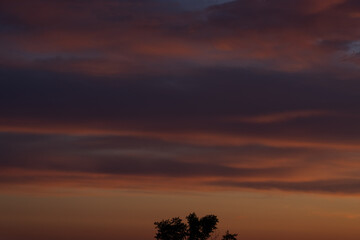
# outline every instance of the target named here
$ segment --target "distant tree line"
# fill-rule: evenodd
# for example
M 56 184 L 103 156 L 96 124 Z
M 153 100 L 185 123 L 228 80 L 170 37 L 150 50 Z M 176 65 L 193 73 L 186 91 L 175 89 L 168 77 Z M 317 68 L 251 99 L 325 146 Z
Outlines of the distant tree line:
M 190 213 L 186 218 L 188 223 L 184 223 L 181 218 L 177 217 L 171 219 L 163 220 L 159 222 L 154 222 L 157 232 L 154 239 L 161 240 L 206 240 L 210 238 L 215 229 L 217 229 L 216 225 L 219 221 L 216 215 L 207 215 L 199 219 L 195 213 Z M 228 230 L 222 237 L 222 240 L 237 240 L 236 236 L 239 234 L 230 234 Z

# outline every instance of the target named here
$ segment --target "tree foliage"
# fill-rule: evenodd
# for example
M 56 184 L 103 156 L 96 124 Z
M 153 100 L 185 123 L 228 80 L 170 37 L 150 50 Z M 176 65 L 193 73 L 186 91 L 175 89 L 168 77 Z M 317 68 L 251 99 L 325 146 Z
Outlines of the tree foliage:
M 195 213 L 191 213 L 186 217 L 188 222 L 188 232 L 189 240 L 205 240 L 209 238 L 211 233 L 216 229 L 216 226 L 218 222 L 218 218 L 214 215 L 207 215 L 199 219 Z
M 211 235 L 217 227 L 218 220 L 217 216 L 213 215 L 207 215 L 201 218 L 198 217 L 195 213 L 191 213 L 186 217 L 187 221 L 187 224 L 183 223 L 181 219 L 178 217 L 154 223 L 157 230 L 155 237 L 158 240 L 205 240 L 209 239 Z M 223 236 L 223 240 L 236 240 L 237 234 L 231 234 L 227 231 L 225 235 Z
M 160 222 L 155 222 L 154 224 L 156 225 L 157 233 L 155 237 L 156 239 L 161 240 L 183 240 L 186 238 L 187 234 L 187 226 L 185 223 L 184 224 L 180 218 L 176 217 L 169 220 L 164 220 Z
M 236 237 L 238 234 L 230 234 L 228 230 L 225 235 L 224 234 L 222 240 L 237 240 Z

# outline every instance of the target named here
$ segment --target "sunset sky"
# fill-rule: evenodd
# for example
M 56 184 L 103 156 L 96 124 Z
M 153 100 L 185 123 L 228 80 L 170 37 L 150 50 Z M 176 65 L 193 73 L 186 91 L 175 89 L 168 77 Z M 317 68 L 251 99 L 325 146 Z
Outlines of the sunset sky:
M 0 240 L 145 240 L 154 238 L 154 221 L 178 216 L 183 217 L 194 211 L 200 216 L 213 213 L 220 218 L 218 235 L 227 230 L 238 233 L 241 240 L 359 240 L 360 233 L 360 0 L 351 0 L 1 0 L 0 5 Z

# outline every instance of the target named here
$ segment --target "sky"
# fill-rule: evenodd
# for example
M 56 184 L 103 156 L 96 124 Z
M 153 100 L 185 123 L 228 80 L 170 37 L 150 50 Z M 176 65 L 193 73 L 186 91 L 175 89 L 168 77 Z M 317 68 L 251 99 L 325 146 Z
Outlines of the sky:
M 354 240 L 360 238 L 360 136 L 360 2 L 355 0 L 73 0 L 2 0 L 0 7 L 0 238 L 6 240 L 65 240 L 145 240 L 154 238 L 154 222 L 195 212 L 200 216 L 214 213 L 220 220 L 217 235 L 228 230 L 239 233 L 239 238 L 246 240 Z

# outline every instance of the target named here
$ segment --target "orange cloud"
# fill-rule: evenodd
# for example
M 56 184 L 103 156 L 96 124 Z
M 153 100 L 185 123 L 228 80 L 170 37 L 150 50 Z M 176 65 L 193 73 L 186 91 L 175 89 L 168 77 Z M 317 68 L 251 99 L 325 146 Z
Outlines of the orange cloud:
M 27 151 L 38 165 L 30 166 L 28 160 L 12 151 L 7 151 L 3 163 L 7 170 L 12 167 L 27 171 L 40 170 L 31 176 L 21 173 L 7 176 L 9 182 L 23 179 L 38 185 L 51 178 L 50 170 L 57 171 L 52 181 L 72 185 L 71 177 L 65 176 L 67 168 L 78 184 L 95 184 L 100 177 L 99 185 L 127 187 L 129 175 L 143 183 L 148 173 L 152 182 L 159 184 L 170 175 L 184 180 L 185 176 L 198 183 L 194 188 L 215 188 L 208 179 L 220 182 L 231 179 L 236 183 L 241 180 L 239 187 L 258 190 L 271 189 L 332 192 L 330 184 L 340 184 L 332 179 L 352 179 L 341 183 L 344 188 L 357 183 L 355 170 L 359 167 L 355 160 L 360 147 L 358 122 L 359 116 L 357 56 L 343 60 L 350 52 L 357 51 L 357 27 L 360 23 L 355 16 L 359 6 L 352 1 L 290 1 L 277 0 L 271 3 L 262 1 L 234 1 L 195 11 L 182 11 L 163 1 L 90 1 L 86 6 L 79 2 L 37 0 L 33 1 L 16 0 L 4 3 L 2 10 L 6 16 L 6 34 L 0 33 L 3 37 L 0 61 L 2 66 L 0 131 L 7 139 L 14 135 L 41 136 L 48 139 L 63 136 L 71 138 L 120 137 L 177 145 L 168 152 L 151 149 L 129 149 L 98 149 L 92 154 L 78 146 L 84 155 L 80 156 L 68 143 L 52 146 L 58 156 L 46 151 L 46 140 L 38 143 L 48 155 L 42 157 L 39 149 L 31 151 L 30 141 L 16 147 Z M 266 148 L 276 149 L 284 154 L 235 153 L 235 149 L 249 148 L 256 145 L 262 151 Z M 99 155 L 119 167 L 114 170 L 98 161 Z M 99 168 L 84 169 L 78 162 L 90 162 Z M 163 172 L 154 168 L 151 163 L 165 167 Z M 284 149 L 297 149 L 296 153 L 287 153 Z M 344 193 L 351 194 L 357 191 L 344 189 Z M 314 156 L 301 150 L 319 154 Z M 213 151 L 222 148 L 222 154 Z M 177 173 L 175 169 L 182 169 L 183 173 Z M 75 160 L 71 165 L 66 159 Z M 313 182 L 315 189 L 309 187 Z M 170 184 L 181 184 L 175 181 Z

